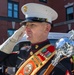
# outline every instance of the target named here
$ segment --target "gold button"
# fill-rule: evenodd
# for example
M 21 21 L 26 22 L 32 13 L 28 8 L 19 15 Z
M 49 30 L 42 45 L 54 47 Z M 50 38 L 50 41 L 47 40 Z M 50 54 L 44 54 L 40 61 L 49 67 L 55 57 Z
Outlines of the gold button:
M 30 55 L 33 55 L 33 52 L 31 50 Z
M 37 45 L 35 46 L 36 50 L 39 46 Z

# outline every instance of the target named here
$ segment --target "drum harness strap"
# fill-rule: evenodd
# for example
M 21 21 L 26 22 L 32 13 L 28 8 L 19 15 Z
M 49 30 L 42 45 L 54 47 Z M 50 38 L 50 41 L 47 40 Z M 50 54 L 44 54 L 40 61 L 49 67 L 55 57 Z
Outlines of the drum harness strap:
M 54 48 L 52 48 L 53 46 L 49 44 L 50 45 L 47 45 L 42 48 L 35 53 L 21 65 L 21 66 L 17 71 L 15 75 L 35 75 L 47 62 L 54 56 L 56 51 L 54 50 L 54 52 L 50 52 L 51 50 L 52 49 Z M 51 49 L 49 51 L 48 49 L 49 46 L 50 48 L 49 49 Z

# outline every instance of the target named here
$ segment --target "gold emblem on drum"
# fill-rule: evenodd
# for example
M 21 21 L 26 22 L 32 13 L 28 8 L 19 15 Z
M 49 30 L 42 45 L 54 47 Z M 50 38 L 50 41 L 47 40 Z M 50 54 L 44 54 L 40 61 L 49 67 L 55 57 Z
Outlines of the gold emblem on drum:
M 27 12 L 27 6 L 22 7 L 24 8 L 24 12 Z
M 30 63 L 28 64 L 24 67 L 24 74 L 26 75 L 30 75 L 30 73 L 31 73 L 33 69 L 33 65 Z

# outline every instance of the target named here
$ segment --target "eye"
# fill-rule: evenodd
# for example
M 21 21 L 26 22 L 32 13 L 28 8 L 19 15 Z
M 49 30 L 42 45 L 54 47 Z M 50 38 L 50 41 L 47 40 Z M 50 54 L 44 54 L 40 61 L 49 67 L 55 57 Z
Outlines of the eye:
M 29 25 L 32 27 L 37 26 L 34 24 Z
M 27 24 L 26 27 L 28 27 L 33 28 L 37 26 L 36 24 L 30 23 L 32 24 Z

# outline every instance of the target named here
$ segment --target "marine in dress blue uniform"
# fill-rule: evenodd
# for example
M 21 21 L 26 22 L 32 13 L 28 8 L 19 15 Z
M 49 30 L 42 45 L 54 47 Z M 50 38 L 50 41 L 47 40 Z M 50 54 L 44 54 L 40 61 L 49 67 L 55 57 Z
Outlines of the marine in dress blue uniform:
M 0 49 L 0 64 L 2 65 L 16 67 L 18 71 L 19 66 L 21 66 L 23 62 L 24 62 L 31 56 L 32 52 L 33 54 L 43 47 L 49 44 L 50 44 L 49 40 L 47 39 L 41 42 L 36 42 L 38 43 L 31 44 L 31 48 L 28 50 L 29 49 L 22 50 L 21 49 L 19 53 L 11 53 L 12 51 L 12 49 L 17 41 L 18 41 L 17 39 L 24 30 L 24 27 L 22 27 L 16 32 L 18 33 L 16 33 L 5 42 L 6 43 L 2 45 Z M 24 14 L 26 19 L 20 23 L 23 25 L 26 25 L 27 22 L 45 22 L 51 24 L 52 24 L 52 20 L 53 22 L 56 18 L 57 20 L 58 14 L 57 15 L 56 11 L 49 7 L 41 4 L 33 3 L 27 3 L 29 4 L 25 4 L 24 7 L 23 5 L 21 9 L 23 13 Z M 54 68 L 50 75 L 65 75 L 67 70 L 69 71 L 70 75 L 71 75 L 71 66 L 70 59 L 68 58 L 66 58 L 64 59 L 58 63 L 56 67 Z M 48 61 L 37 73 L 37 75 L 42 75 L 47 68 L 53 58 L 50 58 L 52 59 Z

